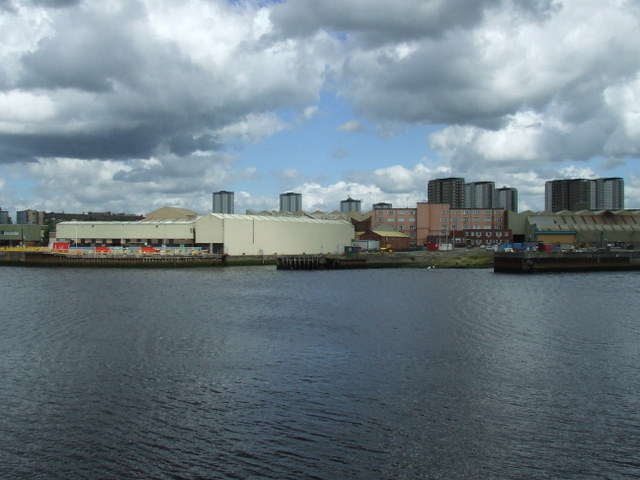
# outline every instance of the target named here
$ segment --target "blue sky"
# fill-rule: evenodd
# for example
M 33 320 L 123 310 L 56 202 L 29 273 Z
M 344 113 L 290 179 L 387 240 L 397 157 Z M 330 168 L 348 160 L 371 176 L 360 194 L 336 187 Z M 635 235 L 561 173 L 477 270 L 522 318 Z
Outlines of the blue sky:
M 540 0 L 522 3 L 515 0 L 417 0 L 364 2 L 360 0 L 290 0 L 282 2 L 209 0 L 112 0 L 105 2 L 22 0 L 0 0 L 0 207 L 13 215 L 21 209 L 146 213 L 167 204 L 207 213 L 211 208 L 211 192 L 222 189 L 236 192 L 236 212 L 278 208 L 278 194 L 289 190 L 302 193 L 304 210 L 334 210 L 346 196 L 362 200 L 364 210 L 380 200 L 403 206 L 425 200 L 428 180 L 452 175 L 519 189 L 520 209 L 544 209 L 544 181 L 561 178 L 624 177 L 627 208 L 640 208 L 640 3 L 635 0 Z

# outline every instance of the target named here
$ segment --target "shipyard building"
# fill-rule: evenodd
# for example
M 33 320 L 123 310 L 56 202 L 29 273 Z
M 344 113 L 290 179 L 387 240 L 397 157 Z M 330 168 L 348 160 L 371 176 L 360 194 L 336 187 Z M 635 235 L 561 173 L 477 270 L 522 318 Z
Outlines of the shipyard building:
M 93 247 L 98 246 L 121 247 L 149 246 L 168 247 L 198 247 L 211 252 L 232 255 L 251 255 L 344 253 L 344 246 L 350 246 L 354 237 L 354 229 L 351 223 L 343 220 L 318 219 L 306 217 L 217 214 L 211 214 L 185 219 L 148 219 L 137 222 L 62 222 L 57 224 L 56 242 L 68 242 L 76 246 Z

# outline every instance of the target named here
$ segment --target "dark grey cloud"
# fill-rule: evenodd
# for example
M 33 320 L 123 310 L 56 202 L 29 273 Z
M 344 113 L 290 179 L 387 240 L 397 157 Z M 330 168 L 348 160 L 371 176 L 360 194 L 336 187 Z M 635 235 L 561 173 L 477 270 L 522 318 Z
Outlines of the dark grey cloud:
M 309 36 L 322 29 L 345 34 L 349 36 L 354 35 L 367 45 L 378 45 L 394 41 L 402 41 L 427 37 L 437 38 L 454 28 L 469 28 L 480 22 L 486 7 L 500 4 L 500 0 L 478 0 L 471 2 L 464 0 L 415 0 L 370 2 L 366 1 L 314 0 L 301 0 L 293 2 L 285 2 L 275 7 L 271 14 L 271 19 L 275 25 L 283 34 L 291 36 Z
M 22 62 L 24 71 L 17 86 L 24 89 L 74 89 L 91 92 L 111 92 L 117 84 L 131 85 L 136 79 L 136 75 L 145 64 L 146 55 L 128 27 L 132 21 L 128 18 L 106 18 L 86 13 L 74 12 L 74 14 L 64 15 L 59 18 L 60 29 L 55 35 L 41 40 L 37 50 L 24 55 Z
M 62 8 L 77 5 L 82 3 L 87 0 L 32 0 L 33 4 L 42 6 L 46 7 L 57 8 Z
M 64 8 L 74 6 L 80 4 L 86 0 L 32 0 L 28 2 L 34 5 L 47 7 L 52 8 Z M 18 0 L 0 0 L 0 10 L 3 10 L 13 12 L 16 10 L 16 5 L 22 3 L 26 3 Z
M 0 81 L 8 99 L 19 91 L 23 95 L 48 99 L 50 116 L 17 131 L 2 131 L 0 149 L 0 163 L 50 156 L 113 159 L 151 156 L 160 149 L 182 156 L 201 150 L 220 150 L 224 145 L 215 132 L 243 120 L 247 116 L 270 112 L 279 108 L 306 106 L 316 99 L 323 82 L 325 61 L 305 46 L 273 44 L 275 54 L 263 55 L 270 43 L 249 41 L 254 18 L 251 10 L 224 10 L 231 8 L 223 2 L 210 3 L 217 11 L 207 12 L 207 3 L 200 4 L 159 6 L 152 20 L 150 9 L 140 0 L 130 0 L 113 8 L 89 3 L 80 8 L 47 10 L 48 22 L 31 27 L 42 37 L 33 47 L 25 46 L 24 53 L 0 69 Z M 178 23 L 172 24 L 171 8 L 183 9 Z M 202 12 L 212 15 L 208 21 L 188 16 Z M 189 22 L 196 22 L 198 29 L 209 26 L 209 30 L 191 30 Z M 73 2 L 58 2 L 55 6 L 71 6 Z M 231 21 L 216 17 L 217 13 L 228 15 Z M 54 7 L 48 3 L 40 2 L 43 6 Z
M 54 157 L 62 157 L 84 159 L 122 159 L 142 157 L 146 156 L 157 147 L 163 136 L 160 131 L 149 126 L 140 126 L 120 131 L 116 130 L 99 134 L 93 134 L 78 132 L 68 135 L 57 134 L 53 135 L 35 134 L 27 135 L 0 135 L 0 158 L 9 163 L 17 161 L 34 161 L 39 158 Z

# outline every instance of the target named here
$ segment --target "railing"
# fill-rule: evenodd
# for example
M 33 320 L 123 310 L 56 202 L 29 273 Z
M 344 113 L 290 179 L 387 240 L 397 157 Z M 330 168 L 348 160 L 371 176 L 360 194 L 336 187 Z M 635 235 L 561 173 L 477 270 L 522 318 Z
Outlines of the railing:
M 0 251 L 21 252 L 47 252 L 52 251 L 47 247 L 10 247 L 6 246 L 4 247 L 0 247 Z

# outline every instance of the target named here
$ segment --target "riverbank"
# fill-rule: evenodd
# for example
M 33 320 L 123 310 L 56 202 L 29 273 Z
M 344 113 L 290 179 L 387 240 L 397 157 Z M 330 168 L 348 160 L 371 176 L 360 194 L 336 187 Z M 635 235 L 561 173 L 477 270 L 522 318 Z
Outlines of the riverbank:
M 231 256 L 221 255 L 181 256 L 145 255 L 128 257 L 97 255 L 76 255 L 47 252 L 36 252 L 2 251 L 0 255 L 0 265 L 52 267 L 107 267 L 130 268 L 175 268 L 253 266 L 276 266 L 279 257 L 275 255 L 253 256 Z M 317 256 L 343 268 L 493 268 L 493 253 L 460 249 L 455 251 L 443 252 L 420 251 L 412 252 L 396 252 L 392 254 L 367 253 L 355 255 L 323 255 Z

